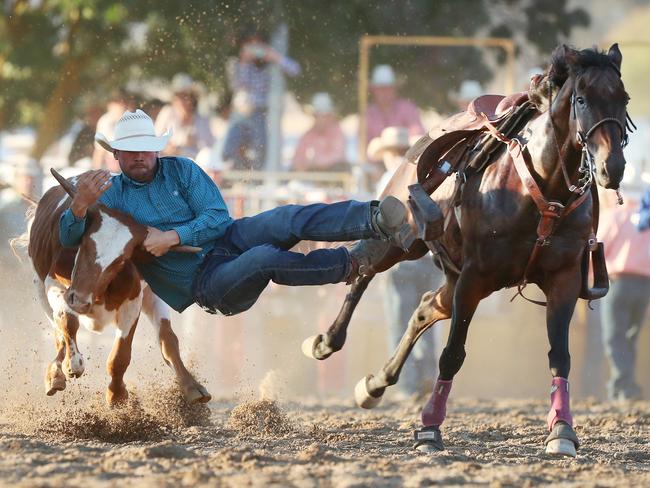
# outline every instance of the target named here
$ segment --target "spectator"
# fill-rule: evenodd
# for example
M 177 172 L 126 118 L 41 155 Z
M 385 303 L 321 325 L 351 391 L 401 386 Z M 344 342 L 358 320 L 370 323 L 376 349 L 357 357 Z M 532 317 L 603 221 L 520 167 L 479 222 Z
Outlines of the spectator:
M 92 160 L 94 149 L 94 138 L 95 130 L 102 113 L 101 106 L 94 104 L 89 104 L 84 108 L 82 120 L 73 125 L 74 137 L 68 157 L 68 165 L 73 166 L 80 160 L 87 158 Z
M 442 273 L 434 267 L 431 255 L 428 254 L 418 260 L 401 262 L 384 272 L 384 309 L 388 324 L 388 342 L 389 354 L 393 353 L 406 330 L 410 317 L 419 304 L 421 297 L 424 293 L 437 287 L 442 282 Z M 420 338 L 406 362 L 396 386 L 398 394 L 403 397 L 410 397 L 426 390 L 426 383 L 437 377 L 437 357 L 435 357 L 435 341 L 434 330 L 430 329 Z M 409 147 L 409 135 L 407 127 L 387 127 L 381 132 L 381 136 L 373 139 L 368 146 L 368 156 L 370 160 L 382 159 L 386 170 L 378 186 L 378 193 L 381 194 L 397 168 L 402 164 L 406 152 Z
M 650 301 L 650 187 L 645 192 L 641 205 L 629 199 L 623 206 L 610 208 L 603 216 L 600 232 L 601 237 L 605 244 L 605 257 L 610 279 L 610 288 L 608 294 L 602 299 L 601 316 L 604 347 L 610 367 L 610 378 L 607 386 L 609 399 L 613 401 L 641 399 L 641 390 L 635 379 L 636 355 L 638 337 L 646 316 L 646 312 Z
M 105 134 L 109 139 L 113 139 L 115 125 L 129 105 L 129 95 L 124 89 L 117 89 L 111 93 L 107 102 L 106 111 L 97 122 L 96 131 Z M 97 143 L 95 143 L 92 159 L 92 166 L 96 169 L 106 169 L 112 172 L 120 172 L 119 163 Z
M 253 116 L 254 110 L 251 96 L 247 91 L 241 90 L 234 94 L 229 115 L 229 121 L 228 132 L 224 141 L 221 155 L 223 160 L 227 162 L 233 169 L 237 170 L 252 169 L 252 168 L 261 169 L 261 164 L 255 146 L 255 132 Z
M 383 162 L 385 172 L 383 174 L 377 186 L 378 193 L 382 193 L 396 170 L 404 160 L 404 156 L 410 145 L 410 139 L 407 127 L 388 127 L 383 129 L 380 136 L 372 139 L 369 144 L 367 153 L 369 160 L 379 160 Z
M 321 92 L 314 95 L 310 108 L 314 116 L 314 124 L 299 140 L 292 162 L 293 169 L 299 171 L 346 171 L 350 169 L 345 156 L 346 143 L 345 136 L 338 123 L 331 98 L 328 93 Z
M 267 44 L 265 35 L 255 28 L 248 28 L 241 35 L 239 41 L 239 55 L 232 69 L 231 89 L 234 93 L 244 91 L 248 93 L 251 99 L 252 111 L 248 118 L 247 125 L 252 131 L 253 146 L 250 154 L 254 155 L 252 165 L 253 169 L 260 169 L 264 163 L 266 155 L 268 92 L 270 85 L 270 73 L 268 68 L 271 63 L 279 66 L 286 75 L 297 76 L 300 72 L 300 67 L 297 62 L 279 53 Z M 240 138 L 240 128 L 231 125 L 226 135 L 226 148 L 235 146 L 228 138 Z
M 373 102 L 369 106 L 367 112 L 367 141 L 379 136 L 384 128 L 393 126 L 406 128 L 410 136 L 418 136 L 426 132 L 421 120 L 418 108 L 411 102 L 403 98 L 398 97 L 395 74 L 390 65 L 379 65 L 374 68 L 371 79 L 370 88 Z
M 165 105 L 163 101 L 158 98 L 152 98 L 145 100 L 142 104 L 142 109 L 145 113 L 150 114 L 150 117 L 155 121 L 160 113 L 160 112 Z
M 173 133 L 168 144 L 162 153 L 166 155 L 173 154 L 183 154 L 190 158 L 194 159 L 200 150 L 206 147 L 210 147 L 214 144 L 215 140 L 210 128 L 209 120 L 198 113 L 199 92 L 198 87 L 189 75 L 182 73 L 177 73 L 172 80 L 173 97 L 170 104 L 161 109 L 155 123 L 156 129 L 162 131 L 169 127 L 173 127 Z

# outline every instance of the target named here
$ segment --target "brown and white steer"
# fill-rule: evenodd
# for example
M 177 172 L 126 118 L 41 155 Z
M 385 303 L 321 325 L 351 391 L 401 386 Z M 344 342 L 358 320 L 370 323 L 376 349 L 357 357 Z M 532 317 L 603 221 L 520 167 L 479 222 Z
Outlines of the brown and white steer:
M 100 333 L 109 324 L 117 328 L 115 342 L 107 362 L 107 372 L 112 377 L 106 393 L 106 400 L 111 406 L 126 401 L 128 394 L 123 378 L 131 359 L 132 342 L 141 310 L 145 313 L 157 330 L 163 359 L 173 369 L 186 400 L 191 403 L 207 402 L 212 398 L 205 388 L 194 379 L 181 360 L 177 337 L 171 327 L 169 307 L 144 283 L 134 264 L 137 260 L 154 258 L 141 247 L 146 235 L 146 227 L 122 212 L 97 204 L 88 209 L 88 225 L 78 248 L 64 248 L 59 241 L 59 222 L 61 215 L 69 206 L 76 190 L 74 185 L 76 178 L 66 180 L 56 172 L 52 171 L 61 185 L 48 190 L 37 205 L 33 218 L 28 225 L 28 252 L 37 276 L 34 281 L 38 288 L 40 300 L 55 330 L 57 356 L 46 369 L 45 388 L 48 396 L 66 388 L 66 378 L 79 377 L 84 371 L 84 360 L 77 345 L 76 336 L 80 324 L 92 331 Z M 179 246 L 176 251 L 193 251 Z

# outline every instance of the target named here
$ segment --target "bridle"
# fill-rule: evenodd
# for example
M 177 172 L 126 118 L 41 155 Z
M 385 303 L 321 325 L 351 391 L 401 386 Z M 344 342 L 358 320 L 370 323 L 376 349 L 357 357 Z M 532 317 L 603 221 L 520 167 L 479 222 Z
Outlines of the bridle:
M 615 123 L 621 132 L 621 148 L 626 147 L 629 141 L 628 132 L 632 132 L 636 127 L 627 111 L 626 113 L 625 126 L 618 118 L 612 117 L 606 117 L 593 124 L 591 128 L 585 132 L 581 125 L 580 120 L 577 116 L 577 111 L 576 107 L 577 99 L 574 87 L 570 100 L 572 116 L 576 123 L 577 128 L 576 133 L 576 140 L 581 149 L 582 153 L 580 164 L 578 171 L 579 175 L 577 184 L 573 184 L 570 179 L 560 148 L 557 136 L 556 126 L 553 118 L 552 87 L 550 82 L 548 88 L 549 110 L 549 118 L 551 123 L 554 140 L 560 164 L 567 189 L 575 196 L 582 195 L 590 188 L 595 179 L 595 159 L 588 147 L 589 138 L 594 134 L 595 130 L 607 123 Z M 621 73 L 617 66 L 611 63 L 610 67 L 615 70 L 620 79 Z M 622 204 L 622 197 L 617 189 L 618 202 Z

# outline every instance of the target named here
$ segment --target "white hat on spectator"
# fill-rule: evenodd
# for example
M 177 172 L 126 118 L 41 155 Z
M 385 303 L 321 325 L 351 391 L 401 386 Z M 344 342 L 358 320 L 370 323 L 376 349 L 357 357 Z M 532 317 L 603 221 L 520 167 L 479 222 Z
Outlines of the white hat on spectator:
M 459 89 L 458 98 L 461 100 L 472 100 L 482 95 L 483 94 L 483 90 L 480 83 L 475 80 L 464 80 L 461 84 Z
M 185 73 L 177 73 L 172 79 L 171 87 L 173 93 L 179 93 L 196 92 L 198 91 L 198 87 L 191 76 Z
M 375 86 L 394 86 L 396 83 L 396 77 L 394 72 L 391 66 L 386 64 L 378 65 L 373 69 L 371 78 L 370 85 Z
M 367 153 L 368 158 L 373 161 L 379 160 L 382 158 L 384 151 L 391 149 L 402 150 L 407 150 L 410 146 L 410 139 L 408 129 L 404 127 L 391 126 L 384 129 L 379 137 L 376 137 L 371 140 L 368 146 Z
M 134 112 L 125 111 L 121 118 L 117 122 L 114 129 L 114 140 L 109 141 L 104 134 L 97 132 L 94 140 L 110 153 L 114 150 L 154 152 L 161 151 L 166 145 L 172 133 L 171 127 L 162 136 L 156 136 L 153 121 L 146 113 L 139 109 Z
M 309 107 L 312 113 L 316 115 L 320 115 L 331 114 L 335 112 L 334 105 L 332 100 L 329 94 L 325 92 L 318 92 L 312 97 L 311 104 Z

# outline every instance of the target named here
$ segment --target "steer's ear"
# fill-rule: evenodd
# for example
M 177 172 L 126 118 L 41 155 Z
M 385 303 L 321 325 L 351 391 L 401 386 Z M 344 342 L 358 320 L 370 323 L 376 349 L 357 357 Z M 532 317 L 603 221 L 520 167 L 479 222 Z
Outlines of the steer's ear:
M 73 199 L 76 193 L 76 189 L 74 185 L 73 185 L 53 168 L 50 168 L 51 173 L 58 182 L 70 196 Z

